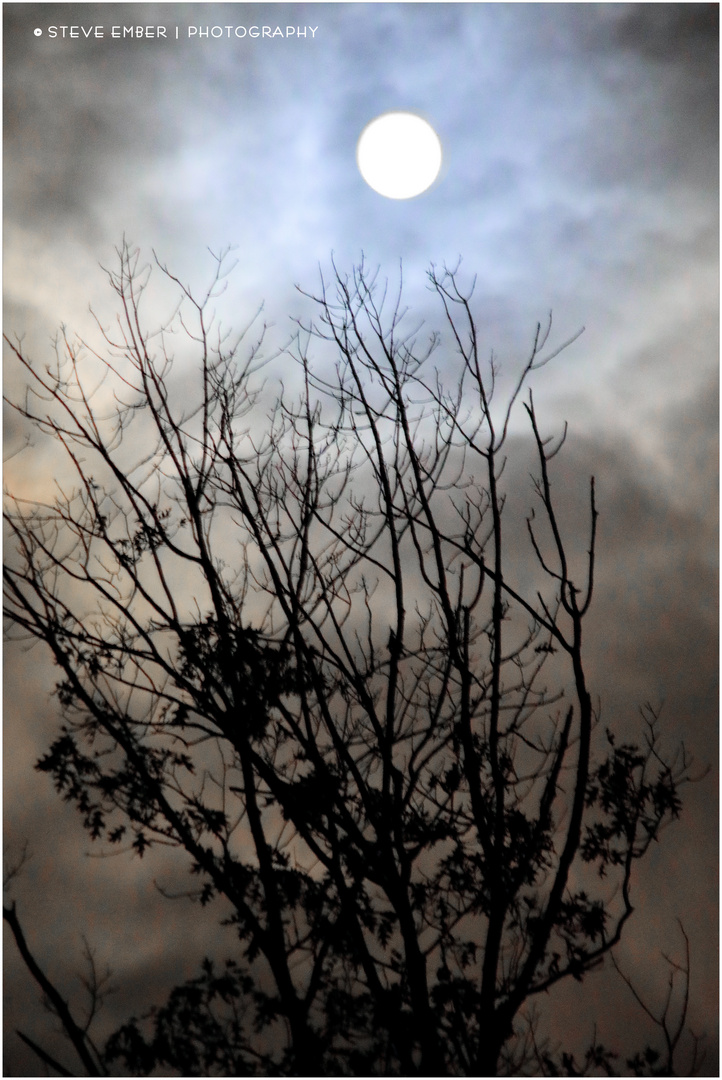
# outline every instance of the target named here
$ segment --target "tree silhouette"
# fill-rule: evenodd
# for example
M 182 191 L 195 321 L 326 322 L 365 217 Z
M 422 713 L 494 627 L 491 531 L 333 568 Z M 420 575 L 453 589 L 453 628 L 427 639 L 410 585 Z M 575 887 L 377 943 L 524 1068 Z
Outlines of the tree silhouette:
M 483 1075 L 578 1071 L 570 1054 L 557 1062 L 536 1044 L 527 1005 L 563 978 L 581 980 L 616 945 L 632 912 L 632 867 L 680 808 L 679 787 L 691 777 L 684 751 L 664 758 L 652 708 L 638 744 L 600 728 L 584 665 L 582 628 L 593 598 L 597 507 L 591 479 L 585 552 L 566 537 L 553 500 L 552 461 L 565 439 L 545 437 L 526 383 L 561 350 L 547 350 L 551 323 L 538 329 L 528 357 L 502 407 L 495 402 L 496 366 L 483 360 L 470 297 L 455 268 L 428 273 L 460 367 L 452 386 L 430 364 L 446 338 L 428 338 L 365 265 L 321 283 L 312 324 L 300 325 L 288 352 L 298 364 L 300 394 L 283 389 L 265 413 L 261 342 L 224 334 L 211 312 L 227 271 L 220 255 L 211 287 L 201 299 L 156 261 L 178 293 L 179 305 L 165 326 L 150 333 L 142 310 L 150 272 L 125 243 L 109 280 L 118 297 L 118 321 L 101 329 L 103 349 L 61 335 L 53 367 L 31 361 L 19 340 L 8 344 L 27 375 L 27 392 L 11 405 L 36 432 L 54 440 L 69 469 L 48 502 L 7 499 L 6 615 L 14 632 L 46 643 L 58 668 L 62 729 L 37 766 L 78 809 L 93 840 L 148 855 L 157 844 L 185 850 L 199 904 L 224 896 L 240 944 L 224 969 L 209 963 L 147 1018 L 129 1021 L 99 1050 L 69 1013 L 64 1022 L 87 1073 L 145 1075 L 160 1067 L 191 1075 Z M 536 457 L 529 516 L 520 524 L 505 514 L 504 467 L 513 407 L 525 409 Z M 584 1067 L 612 1071 L 609 1052 L 593 1046 Z M 22 950 L 22 930 L 14 905 L 4 911 Z M 195 368 L 173 358 L 191 345 Z M 658 1061 L 637 1056 L 640 1070 Z

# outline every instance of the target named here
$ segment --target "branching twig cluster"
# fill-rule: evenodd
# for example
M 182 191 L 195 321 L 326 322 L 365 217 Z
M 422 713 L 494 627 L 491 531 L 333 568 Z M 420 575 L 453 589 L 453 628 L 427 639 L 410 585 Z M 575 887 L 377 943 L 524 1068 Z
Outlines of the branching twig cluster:
M 184 848 L 203 904 L 219 893 L 230 903 L 240 944 L 237 965 L 177 989 L 155 1019 L 151 1039 L 132 1021 L 98 1054 L 71 1017 L 63 1020 L 87 1071 L 113 1059 L 138 1072 L 164 1066 L 310 1075 L 376 1073 L 489 1075 L 533 1056 L 516 1022 L 523 1004 L 565 977 L 580 979 L 614 947 L 631 912 L 632 866 L 679 808 L 678 789 L 690 775 L 687 761 L 665 762 L 652 714 L 647 744 L 594 745 L 595 713 L 584 667 L 582 627 L 593 597 L 598 509 L 590 481 L 588 555 L 578 568 L 555 508 L 551 464 L 563 441 L 544 438 L 531 394 L 524 401 L 538 464 L 527 530 L 537 583 L 528 593 L 512 577 L 519 530 L 506 520 L 503 474 L 513 408 L 533 374 L 557 354 L 541 326 L 505 406 L 496 406 L 496 363 L 485 364 L 471 303 L 457 269 L 431 270 L 428 283 L 441 304 L 461 375 L 451 387 L 429 366 L 446 339 L 433 335 L 425 346 L 400 304 L 362 264 L 348 277 L 336 270 L 314 296 L 317 320 L 299 327 L 291 352 L 303 378 L 300 398 L 281 393 L 261 426 L 261 342 L 221 334 L 210 311 L 224 276 L 223 259 L 203 300 L 161 267 L 179 291 L 180 305 L 166 327 L 151 335 L 140 312 L 149 277 L 127 245 L 110 280 L 120 304 L 117 325 L 102 328 L 103 349 L 61 337 L 54 367 L 33 364 L 19 341 L 9 345 L 29 380 L 25 398 L 11 403 L 26 423 L 55 442 L 67 461 L 46 501 L 7 497 L 11 550 L 5 574 L 6 613 L 15 632 L 46 643 L 57 665 L 64 727 L 38 766 L 79 810 L 93 839 L 144 854 L 157 843 Z M 179 337 L 197 352 L 197 371 L 179 370 L 173 354 Z M 334 345 L 336 368 L 315 365 L 309 349 L 320 338 Z

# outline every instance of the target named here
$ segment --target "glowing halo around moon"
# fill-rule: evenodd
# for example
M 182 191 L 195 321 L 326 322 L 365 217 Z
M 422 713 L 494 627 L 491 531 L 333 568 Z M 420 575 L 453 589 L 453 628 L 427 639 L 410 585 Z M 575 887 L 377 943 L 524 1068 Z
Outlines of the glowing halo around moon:
M 432 126 L 420 116 L 407 112 L 390 112 L 378 116 L 365 127 L 359 139 L 357 149 L 357 164 L 363 178 L 370 187 L 385 197 L 401 200 L 412 198 L 427 190 L 438 176 L 442 161 L 441 143 Z

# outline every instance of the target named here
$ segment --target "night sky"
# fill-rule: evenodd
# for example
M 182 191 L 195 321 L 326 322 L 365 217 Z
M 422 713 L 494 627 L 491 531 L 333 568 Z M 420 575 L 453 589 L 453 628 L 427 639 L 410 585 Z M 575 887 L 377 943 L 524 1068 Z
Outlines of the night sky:
M 476 281 L 475 306 L 482 340 L 509 372 L 525 357 L 537 322 L 552 310 L 557 341 L 586 330 L 535 382 L 535 400 L 549 430 L 568 419 L 570 434 L 558 472 L 571 509 L 583 516 L 586 478 L 595 473 L 601 518 L 597 592 L 588 632 L 589 666 L 605 724 L 636 727 L 639 704 L 660 705 L 669 746 L 682 739 L 708 777 L 685 792 L 685 810 L 634 878 L 635 914 L 617 956 L 653 1004 L 661 1003 L 667 972 L 659 950 L 680 954 L 679 917 L 692 943 L 691 1028 L 710 1035 L 706 1073 L 716 1076 L 717 972 L 717 741 L 718 101 L 717 6 L 700 4 L 14 4 L 4 4 L 4 330 L 24 335 L 29 353 L 50 356 L 50 341 L 59 324 L 90 333 L 89 303 L 103 314 L 109 299 L 102 272 L 124 236 L 200 289 L 212 271 L 212 252 L 232 245 L 237 265 L 219 307 L 223 321 L 240 326 L 263 304 L 271 346 L 284 344 L 307 305 L 294 287 L 315 288 L 320 267 L 349 269 L 361 256 L 396 283 L 402 265 L 406 300 L 431 329 L 439 319 L 425 282 L 428 264 L 457 263 Z M 108 1028 L 163 997 L 175 981 L 192 976 L 202 955 L 230 955 L 233 935 L 182 902 L 162 900 L 153 881 L 169 889 L 184 882 L 178 860 L 100 858 L 47 777 L 32 770 L 57 725 L 52 668 L 40 650 L 5 649 L 4 759 L 6 844 L 11 855 L 27 838 L 33 857 L 12 891 L 35 953 L 67 994 L 77 992 L 84 934 L 119 987 L 104 1011 Z M 355 147 L 363 127 L 380 112 L 414 110 L 431 122 L 443 143 L 443 172 L 429 191 L 409 201 L 387 200 L 366 186 L 356 167 Z M 605 1046 L 647 1031 L 625 986 L 605 972 L 584 984 L 591 1012 L 577 1008 L 578 986 L 559 991 L 557 1015 L 574 1001 L 574 1030 L 589 1041 L 595 1017 Z M 12 1032 L 18 1025 L 39 1040 L 53 1027 L 6 936 L 5 1075 L 30 1075 L 36 1062 Z M 6 485 L 29 496 L 54 480 L 52 458 L 18 450 L 23 436 L 11 416 L 5 425 Z M 306 37 L 203 37 L 188 28 L 309 27 Z M 166 26 L 167 38 L 111 38 L 113 26 Z M 103 26 L 104 38 L 50 37 L 50 26 Z M 6 389 L 17 390 L 17 374 L 6 364 Z

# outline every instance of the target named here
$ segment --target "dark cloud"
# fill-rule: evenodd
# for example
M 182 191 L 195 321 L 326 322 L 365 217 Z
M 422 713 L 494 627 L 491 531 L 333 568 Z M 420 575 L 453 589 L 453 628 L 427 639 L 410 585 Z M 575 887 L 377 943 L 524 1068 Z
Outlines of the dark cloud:
M 715 66 L 713 62 L 716 54 L 719 25 L 719 9 L 717 4 L 626 4 L 608 12 L 609 20 L 606 27 L 609 31 L 608 47 L 630 49 L 650 60 L 668 62 L 682 62 L 699 70 L 710 85 L 715 81 Z M 597 38 L 597 44 L 602 37 L 601 33 Z
M 593 18 L 592 12 L 581 12 L 579 40 L 618 104 L 609 143 L 617 142 L 616 153 L 607 151 L 607 168 L 617 174 L 627 164 L 625 179 L 630 183 L 644 179 L 659 184 L 674 178 L 695 185 L 708 185 L 708 195 L 714 199 L 713 179 L 717 157 L 718 100 L 719 84 L 717 57 L 719 12 L 716 4 L 638 4 L 602 5 L 602 19 Z M 630 135 L 637 147 L 630 159 Z
M 5 95 L 5 213 L 20 223 L 55 230 L 64 223 L 75 222 L 88 210 L 89 197 L 107 188 L 116 169 L 131 175 L 143 156 L 171 146 L 175 134 L 154 107 L 159 99 L 164 66 L 158 55 L 159 42 L 145 42 L 141 54 L 132 42 L 89 39 L 50 40 L 47 29 L 51 25 L 92 25 L 98 13 L 83 5 L 9 5 L 4 10 L 6 40 L 13 41 L 13 48 L 6 53 L 4 69 Z M 133 15 L 124 5 L 106 5 L 102 21 L 108 24 L 114 16 L 123 20 Z M 142 104 L 128 75 L 144 87 Z M 154 19 L 162 13 L 150 4 L 144 17 Z M 36 24 L 45 31 L 42 39 L 34 38 L 30 28 Z

